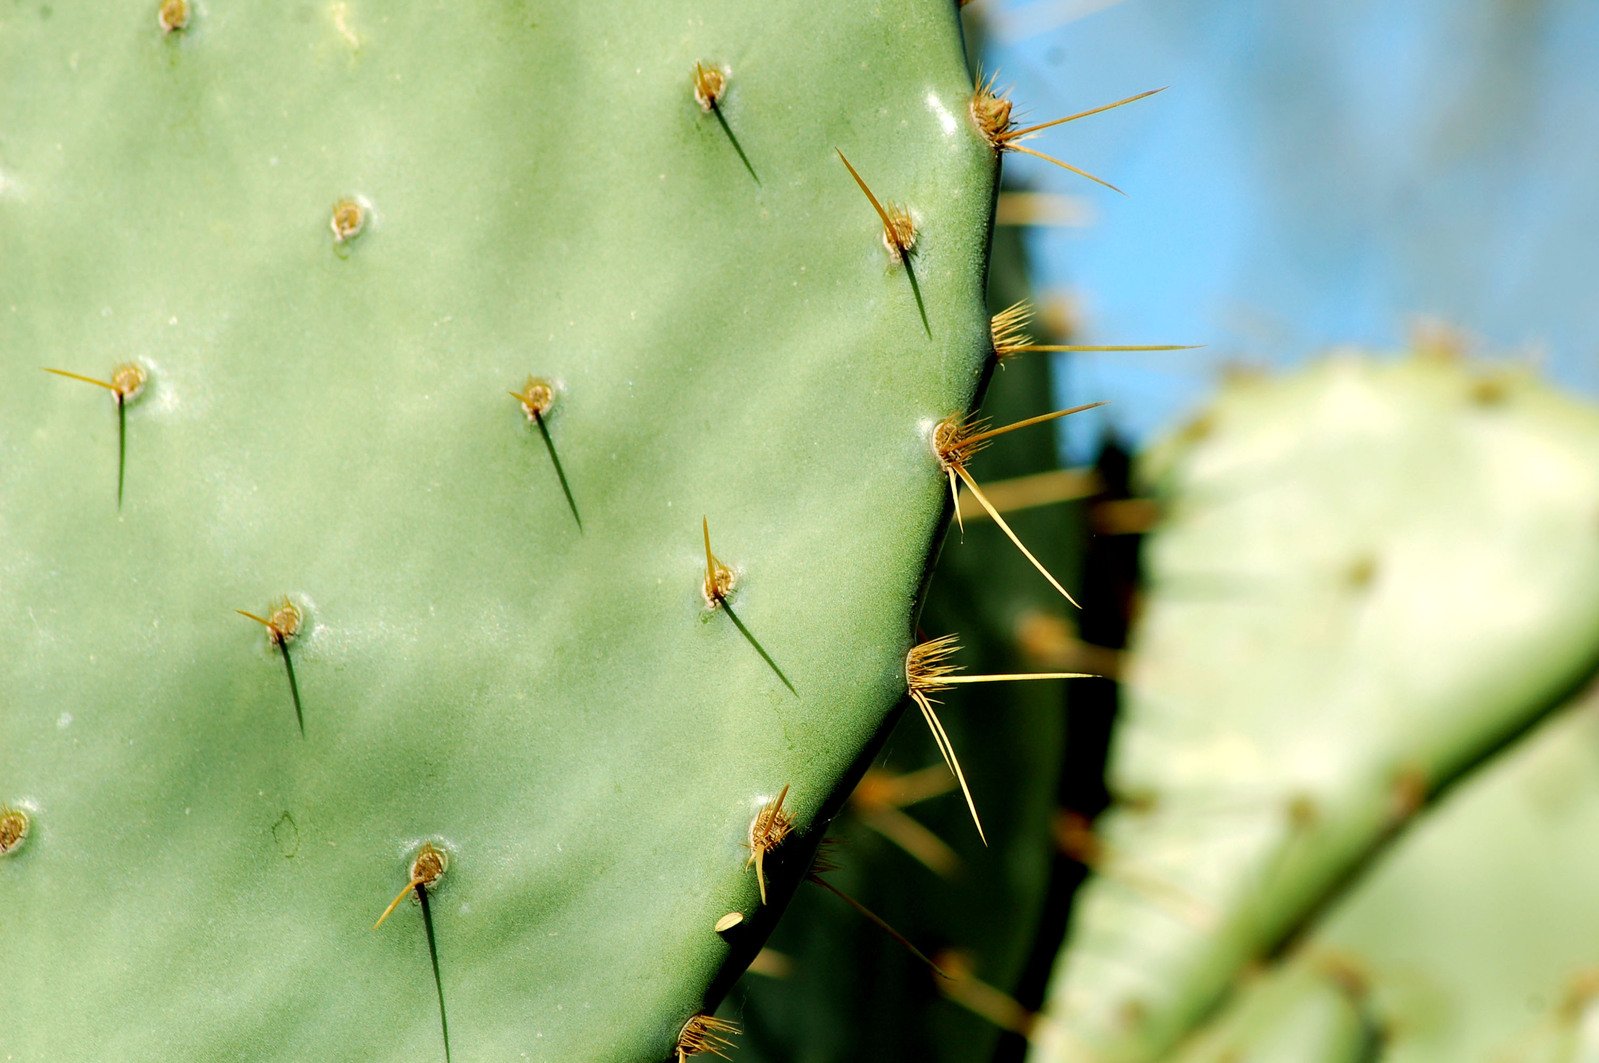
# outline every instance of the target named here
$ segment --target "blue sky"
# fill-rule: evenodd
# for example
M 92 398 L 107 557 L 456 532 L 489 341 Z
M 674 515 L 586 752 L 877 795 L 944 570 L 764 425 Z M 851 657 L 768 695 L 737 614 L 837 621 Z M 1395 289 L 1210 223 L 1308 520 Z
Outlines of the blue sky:
M 1007 156 L 1007 170 L 1036 189 L 1080 196 L 1093 209 L 1091 226 L 1042 230 L 1032 240 L 1040 288 L 1071 290 L 1083 309 L 1082 343 L 1207 343 L 1203 352 L 1069 356 L 1064 401 L 1111 398 L 1113 424 L 1139 439 L 1170 425 L 1202 401 L 1225 364 L 1288 366 L 1338 344 L 1397 350 L 1421 315 L 1461 328 L 1481 355 L 1533 364 L 1566 388 L 1599 397 L 1599 5 L 1588 0 L 1128 0 L 977 0 L 989 7 L 992 37 L 988 60 L 1031 120 L 1044 120 L 1165 84 L 1170 90 L 1147 101 L 1046 132 L 1031 143 L 1121 185 L 1126 199 L 1030 158 Z M 1073 457 L 1082 458 L 1099 427 L 1079 418 L 1067 437 Z

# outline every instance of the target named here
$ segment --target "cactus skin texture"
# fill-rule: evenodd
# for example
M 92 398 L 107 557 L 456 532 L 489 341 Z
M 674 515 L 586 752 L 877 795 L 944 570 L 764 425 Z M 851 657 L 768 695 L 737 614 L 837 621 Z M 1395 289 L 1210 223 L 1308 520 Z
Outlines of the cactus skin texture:
M 946 844 L 959 862 L 938 870 L 920 862 L 873 825 L 872 810 L 860 790 L 829 833 L 838 840 L 837 871 L 827 876 L 925 950 L 957 950 L 977 975 L 1003 986 L 1012 986 L 1034 935 L 1047 889 L 1052 817 L 1066 734 L 1065 703 L 1084 689 L 1081 683 L 975 685 L 949 697 L 941 713 L 984 815 L 989 844 L 984 847 L 920 717 L 904 716 L 875 767 L 882 777 L 925 780 L 948 786 L 944 792 L 899 810 Z M 823 891 L 803 887 L 771 939 L 771 948 L 793 962 L 781 978 L 751 970 L 732 996 L 747 1030 L 738 1061 L 902 1060 L 959 1063 L 992 1058 L 1002 1030 L 946 999 L 941 980 L 896 942 Z M 938 560 L 920 625 L 927 632 L 960 631 L 962 663 L 975 673 L 1036 671 L 1059 665 L 1030 658 L 1018 646 L 1018 628 L 1041 615 L 1064 621 L 1070 608 L 990 522 L 967 518 L 964 533 L 951 531 Z M 1053 505 L 1007 516 L 1024 543 L 1049 543 L 1046 563 L 1069 587 L 1078 587 L 1083 507 Z M 1017 357 L 995 374 L 984 398 L 984 415 L 998 425 L 1043 409 L 1053 393 L 1048 357 Z M 1030 294 L 1019 232 L 1002 228 L 994 236 L 990 276 L 991 309 L 999 311 Z M 984 454 L 984 472 L 993 480 L 1051 470 L 1059 461 L 1052 439 L 1009 440 Z
M 1243 1052 L 1239 1059 L 1311 1059 L 1313 1038 L 1285 1042 L 1299 1008 L 1339 1010 L 1326 988 L 1328 955 L 1369 992 L 1340 994 L 1383 1034 L 1383 1060 L 1488 1060 L 1527 1023 L 1529 998 L 1552 1010 L 1593 956 L 1593 847 L 1574 840 L 1594 831 L 1591 722 L 1563 724 L 1569 755 L 1528 733 L 1579 689 L 1599 663 L 1599 413 L 1523 376 L 1426 356 L 1379 362 L 1341 356 L 1282 380 L 1239 379 L 1187 430 L 1146 457 L 1144 469 L 1165 516 L 1148 545 L 1147 598 L 1129 667 L 1126 706 L 1111 765 L 1111 784 L 1123 803 L 1098 823 L 1105 848 L 1125 874 L 1103 874 L 1082 895 L 1066 950 L 1060 955 L 1034 1060 L 1161 1060 L 1229 995 L 1243 971 L 1306 939 L 1301 966 L 1238 993 L 1217 1037 L 1276 1027 L 1278 1051 Z M 1521 793 L 1559 761 L 1572 796 Z M 1355 1041 L 1330 1059 L 1368 1059 Z
M 998 159 L 967 114 L 972 87 L 953 3 L 656 4 L 195 4 L 168 30 L 153 4 L 10 7 L 0 18 L 0 236 L 7 262 L 0 284 L 0 592 L 14 621 L 0 665 L 0 800 L 30 813 L 29 842 L 0 861 L 5 1055 L 18 1060 L 443 1058 L 421 907 L 408 901 L 371 929 L 426 842 L 449 857 L 429 896 L 454 1058 L 647 1061 L 671 1058 L 685 1020 L 713 1005 L 770 931 L 830 817 L 901 707 L 915 612 L 949 500 L 927 437 L 936 420 L 972 406 L 992 360 L 983 278 Z M 928 323 L 835 147 L 919 225 L 913 265 Z M 132 359 L 149 380 L 127 412 L 126 500 L 113 499 L 116 421 L 109 395 L 40 367 L 99 376 Z M 746 846 L 753 814 L 785 785 L 796 833 L 764 861 L 773 904 L 762 909 Z M 705 607 L 701 518 L 737 582 L 728 604 L 795 688 L 792 694 L 723 610 Z M 303 621 L 285 645 L 235 609 L 266 617 L 286 595 Z M 728 70 L 715 114 L 697 104 L 691 75 L 700 60 Z M 512 396 L 532 374 L 556 385 L 536 425 Z M 286 647 L 304 706 L 300 737 L 284 670 Z

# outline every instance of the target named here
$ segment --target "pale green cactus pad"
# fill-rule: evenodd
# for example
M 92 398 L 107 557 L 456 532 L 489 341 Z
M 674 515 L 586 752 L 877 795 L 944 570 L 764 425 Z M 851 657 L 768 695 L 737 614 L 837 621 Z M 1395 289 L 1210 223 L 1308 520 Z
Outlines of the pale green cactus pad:
M 1365 1063 L 1375 1060 L 1381 1034 L 1364 1009 L 1366 987 L 1332 963 L 1302 964 L 1275 971 L 1241 986 L 1226 1014 L 1209 1024 L 1175 1059 L 1174 1063 Z
M 914 613 L 948 502 L 929 427 L 973 402 L 992 356 L 983 286 L 997 157 L 968 114 L 971 87 L 954 3 L 414 3 L 231 4 L 210 0 L 164 33 L 154 4 L 10 6 L 0 16 L 0 357 L 0 591 L 13 624 L 0 663 L 0 800 L 30 814 L 28 842 L 0 859 L 1 1044 L 8 1059 L 426 1059 L 443 1057 L 436 990 L 418 904 L 371 929 L 425 840 L 450 856 L 429 896 L 454 1058 L 650 1061 L 671 1057 L 684 1020 L 713 1003 L 769 931 L 823 826 L 900 705 Z M 755 811 L 785 785 L 797 835 L 766 862 L 773 904 L 761 909 L 747 842 Z M 906 204 L 917 225 L 913 288 L 836 147 L 886 202 Z M 41 367 L 105 379 L 124 361 L 142 365 L 149 381 L 126 405 L 126 488 L 117 508 L 118 397 Z M 284 594 L 303 616 L 287 647 L 304 705 L 301 737 L 280 652 L 259 624 Z M 701 520 L 737 581 L 728 609 L 707 609 Z M 514 397 L 531 374 L 554 382 L 554 403 L 534 424 Z M 726 74 L 715 110 L 701 109 L 690 77 L 700 60 Z
M 1055 979 L 1034 1059 L 1165 1060 L 1173 1045 L 1224 999 L 1242 971 L 1271 955 L 1353 884 L 1380 847 L 1438 794 L 1496 756 L 1592 675 L 1599 653 L 1599 411 L 1561 396 L 1528 376 L 1420 356 L 1380 362 L 1345 357 L 1279 380 L 1239 379 L 1184 433 L 1150 455 L 1144 468 L 1166 514 L 1148 553 L 1148 598 L 1128 670 L 1127 705 L 1112 761 L 1111 782 L 1125 803 L 1101 821 L 1107 871 L 1084 892 Z M 1509 922 L 1516 906 L 1536 906 L 1544 873 L 1528 861 L 1514 896 L 1493 906 Z M 1457 879 L 1439 875 L 1425 905 L 1473 888 L 1463 866 Z M 1552 983 L 1572 973 L 1550 954 L 1539 970 Z M 1391 942 L 1407 922 L 1397 909 L 1380 923 Z M 1395 1058 L 1464 1059 L 1448 1051 Z
M 1599 698 L 1593 691 L 1480 772 L 1419 821 L 1321 921 L 1301 949 L 1308 956 L 1334 955 L 1356 968 L 1370 992 L 1366 1009 L 1384 1031 L 1384 1063 L 1592 1060 L 1598 1047 L 1592 1004 L 1599 987 L 1599 905 L 1599 850 L 1592 842 L 1599 833 Z M 1571 1054 L 1585 1040 L 1587 1055 Z
M 1572 1063 L 1599 1058 L 1599 959 L 1592 942 L 1599 937 L 1599 910 L 1590 900 L 1599 890 L 1599 859 L 1590 840 L 1599 832 L 1599 698 L 1591 691 L 1501 757 L 1417 821 L 1284 961 L 1261 979 L 1241 985 L 1222 1014 L 1179 1057 L 1180 1063 L 1299 1063 L 1303 1060 L 1490 1063 Z

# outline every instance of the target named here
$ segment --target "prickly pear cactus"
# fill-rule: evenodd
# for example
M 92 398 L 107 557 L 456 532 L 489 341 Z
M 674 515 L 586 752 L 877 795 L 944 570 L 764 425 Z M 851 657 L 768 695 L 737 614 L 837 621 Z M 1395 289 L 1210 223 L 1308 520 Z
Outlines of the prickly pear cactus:
M 1366 1012 L 1366 986 L 1355 976 L 1330 961 L 1299 963 L 1243 983 L 1226 1013 L 1206 1026 L 1177 1057 L 1177 1063 L 1367 1063 L 1376 1059 L 1383 1034 Z
M 1590 900 L 1599 890 L 1599 856 L 1591 842 L 1599 829 L 1599 691 L 1592 690 L 1478 771 L 1427 813 L 1319 919 L 1299 950 L 1307 957 L 1333 956 L 1355 971 L 1366 992 L 1365 1010 L 1383 1034 L 1385 1063 L 1423 1063 L 1430 1060 L 1493 1061 L 1536 1059 L 1540 1048 L 1580 1038 L 1583 1014 L 1599 989 L 1599 912 Z M 1590 1017 L 1585 1058 L 1593 1059 L 1594 1033 Z
M 1599 691 L 1591 690 L 1475 774 L 1419 820 L 1335 903 L 1284 960 L 1257 979 L 1246 979 L 1180 1058 L 1180 1063 L 1224 1060 L 1264 1063 L 1310 1059 L 1420 1063 L 1436 1060 L 1533 1063 L 1579 1063 L 1599 1051 L 1594 1002 L 1599 993 L 1599 969 L 1592 943 L 1599 934 L 1599 914 L 1589 900 L 1599 888 L 1599 862 L 1589 841 L 1599 829 L 1599 779 L 1594 752 L 1599 742 Z
M 8 972 L 3 1046 L 9 1059 L 442 1058 L 643 1061 L 721 1050 L 731 1034 L 691 1017 L 713 1005 L 771 928 L 821 832 L 902 703 L 914 613 L 949 499 L 929 430 L 973 403 L 993 356 L 983 282 L 998 151 L 972 117 L 956 4 L 370 4 L 167 3 L 9 7 L 0 17 L 0 358 L 0 590 L 15 624 L 0 663 L 0 800 L 27 820 L 27 838 L 0 856 L 0 968 Z M 841 151 L 895 219 L 890 233 L 834 152 Z
M 905 715 L 833 829 L 837 870 L 826 877 L 928 953 L 959 952 L 945 963 L 962 962 L 996 984 L 1012 985 L 1034 935 L 1049 881 L 1050 827 L 1066 735 L 1064 704 L 1084 687 L 1064 682 L 993 685 L 952 696 L 942 716 L 984 815 L 989 843 L 982 842 L 921 718 Z M 823 890 L 808 887 L 799 893 L 769 944 L 780 961 L 750 970 L 732 997 L 747 1031 L 739 1062 L 864 1059 L 964 1062 L 992 1057 L 1002 1030 L 945 998 L 943 979 L 881 929 Z M 938 560 L 921 622 L 927 631 L 960 631 L 964 658 L 974 670 L 1009 674 L 1042 669 L 1022 651 L 1017 633 L 1044 616 L 1065 624 L 1070 608 L 993 526 L 968 515 L 963 532 L 950 533 Z M 1054 505 L 1006 515 L 1024 542 L 1049 544 L 1046 562 L 1071 587 L 1080 587 L 1081 506 Z M 1049 400 L 1054 374 L 1048 357 L 1019 358 L 995 375 L 984 399 L 984 413 L 997 423 L 1022 419 Z M 998 312 L 1029 294 L 1020 235 L 1014 229 L 995 231 L 990 283 L 991 308 Z M 1054 469 L 1060 460 L 1053 437 L 1042 434 L 996 447 L 984 469 L 990 477 L 1013 477 Z
M 1034 1048 L 1035 1060 L 1157 1060 L 1227 997 L 1240 973 L 1321 926 L 1316 918 L 1350 892 L 1382 891 L 1367 873 L 1386 845 L 1447 790 L 1486 771 L 1593 673 L 1599 654 L 1599 411 L 1562 397 L 1529 377 L 1420 356 L 1381 363 L 1340 357 L 1283 380 L 1240 379 L 1185 432 L 1150 455 L 1144 468 L 1166 515 L 1150 546 L 1147 602 L 1134 648 L 1111 780 L 1123 803 L 1099 824 L 1107 869 L 1083 895 Z M 1504 858 L 1521 875 L 1485 879 L 1457 854 L 1388 907 L 1356 901 L 1325 930 L 1355 971 L 1416 962 L 1406 936 L 1430 918 L 1454 912 L 1453 936 L 1475 940 L 1472 949 L 1434 949 L 1435 971 L 1408 972 L 1411 984 L 1448 990 L 1430 1014 L 1381 1025 L 1430 1032 L 1394 1059 L 1485 1059 L 1526 1020 L 1529 993 L 1553 1003 L 1576 960 L 1552 944 L 1544 911 L 1553 880 L 1586 897 L 1592 869 L 1580 863 L 1550 879 L 1537 856 Z M 1266 1022 L 1297 1009 L 1293 987 L 1238 1010 L 1228 1022 Z M 1514 975 L 1458 976 L 1493 989 L 1460 995 L 1445 973 L 1515 955 Z M 1514 815 L 1474 818 L 1481 858 L 1522 829 Z M 1568 824 L 1552 831 L 1548 852 L 1572 843 Z M 1437 1029 L 1469 1030 L 1469 1051 Z M 1475 920 L 1503 925 L 1495 934 L 1468 934 Z M 1485 887 L 1496 900 L 1478 904 L 1465 897 Z

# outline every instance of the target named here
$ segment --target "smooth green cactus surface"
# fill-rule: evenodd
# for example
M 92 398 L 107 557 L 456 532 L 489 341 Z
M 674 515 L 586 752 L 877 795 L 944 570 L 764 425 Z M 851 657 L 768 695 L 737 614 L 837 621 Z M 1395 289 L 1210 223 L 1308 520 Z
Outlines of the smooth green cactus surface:
M 997 157 L 968 116 L 971 87 L 954 3 L 346 3 L 195 5 L 185 29 L 164 33 L 152 4 L 9 6 L 0 15 L 0 455 L 0 595 L 13 622 L 0 659 L 0 800 L 29 812 L 29 842 L 0 860 L 0 1045 L 11 1060 L 442 1058 L 440 1019 L 419 905 L 371 927 L 428 841 L 450 857 L 429 898 L 454 1058 L 642 1061 L 669 1058 L 685 1020 L 715 1000 L 766 935 L 837 803 L 901 704 L 919 594 L 949 499 L 928 431 L 973 401 L 992 356 L 983 284 Z M 747 845 L 753 815 L 785 785 L 797 835 L 766 862 L 773 904 L 761 909 Z M 881 199 L 907 205 L 917 224 L 913 286 L 834 149 L 842 149 Z M 117 509 L 117 397 L 42 366 L 104 379 L 131 360 L 149 380 L 126 407 L 126 490 Z M 303 613 L 288 647 L 304 707 L 301 737 L 279 647 L 238 609 L 265 616 L 284 595 Z M 727 608 L 707 609 L 701 521 L 737 581 Z M 554 382 L 554 402 L 535 425 L 512 396 L 532 374 Z M 716 109 L 701 109 L 690 77 L 701 60 L 727 72 Z
M 1526 376 L 1419 356 L 1382 362 L 1343 357 L 1280 380 L 1238 379 L 1186 432 L 1148 457 L 1144 468 L 1166 515 L 1149 545 L 1146 605 L 1127 672 L 1127 699 L 1109 776 L 1123 803 L 1098 825 L 1117 872 L 1100 876 L 1083 894 L 1055 974 L 1035 1060 L 1165 1060 L 1173 1045 L 1224 999 L 1241 972 L 1273 954 L 1358 880 L 1376 853 L 1432 799 L 1512 743 L 1593 673 L 1599 652 L 1599 414 Z M 1496 908 L 1508 927 L 1535 898 L 1528 886 Z M 1470 870 L 1434 879 L 1431 890 L 1471 892 Z M 1406 919 L 1392 912 L 1383 924 L 1388 941 L 1398 943 Z M 1548 978 L 1570 974 L 1550 958 Z

